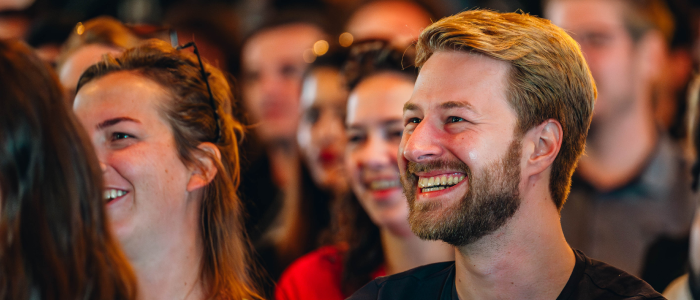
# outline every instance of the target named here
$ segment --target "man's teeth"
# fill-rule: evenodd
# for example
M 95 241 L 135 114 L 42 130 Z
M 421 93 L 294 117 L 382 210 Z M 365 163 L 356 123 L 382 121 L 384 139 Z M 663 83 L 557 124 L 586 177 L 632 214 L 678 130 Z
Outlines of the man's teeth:
M 400 182 L 399 180 L 375 180 L 370 183 L 370 188 L 373 190 L 383 190 L 392 188 L 397 187 L 399 186 Z
M 453 174 L 451 175 L 443 175 L 431 177 L 421 177 L 418 182 L 418 187 L 421 188 L 421 192 L 428 192 L 440 190 L 447 188 L 447 187 L 455 185 L 465 179 L 465 174 Z
M 127 193 L 126 191 L 114 189 L 108 189 L 110 190 L 105 190 L 103 195 L 105 200 L 111 200 L 124 195 Z

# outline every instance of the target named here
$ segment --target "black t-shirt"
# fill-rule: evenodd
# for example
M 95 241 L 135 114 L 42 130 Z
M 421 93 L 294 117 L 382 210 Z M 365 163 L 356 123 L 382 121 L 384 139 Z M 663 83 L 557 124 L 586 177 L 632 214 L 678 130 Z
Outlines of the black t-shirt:
M 602 300 L 623 299 L 666 299 L 642 280 L 605 263 L 588 258 L 580 251 L 574 250 L 576 261 L 574 269 L 569 279 L 557 300 L 581 300 L 598 299 Z M 445 262 L 423 266 L 398 274 L 379 278 L 369 283 L 352 295 L 348 300 L 367 300 L 371 299 L 384 300 L 434 299 L 445 300 L 458 300 L 455 284 L 455 262 Z

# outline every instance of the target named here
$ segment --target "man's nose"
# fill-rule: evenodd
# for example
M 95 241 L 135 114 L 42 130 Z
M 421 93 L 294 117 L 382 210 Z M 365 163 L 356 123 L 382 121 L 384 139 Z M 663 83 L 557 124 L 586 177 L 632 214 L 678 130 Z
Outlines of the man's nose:
M 423 162 L 431 160 L 441 156 L 443 154 L 443 150 L 439 143 L 437 128 L 428 123 L 424 121 L 419 124 L 407 138 L 406 142 L 403 149 L 403 154 L 406 159 L 413 162 Z

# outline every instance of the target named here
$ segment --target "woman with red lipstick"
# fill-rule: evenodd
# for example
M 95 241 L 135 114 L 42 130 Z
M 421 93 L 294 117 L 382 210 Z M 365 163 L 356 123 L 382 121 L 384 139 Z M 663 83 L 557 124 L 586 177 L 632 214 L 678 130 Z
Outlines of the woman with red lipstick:
M 303 163 L 301 172 L 299 196 L 288 195 L 283 202 L 274 227 L 266 235 L 264 241 L 268 241 L 274 247 L 258 247 L 258 252 L 263 259 L 263 264 L 268 264 L 272 260 L 280 260 L 283 268 L 276 271 L 269 267 L 265 269 L 277 279 L 285 268 L 296 259 L 329 242 L 328 233 L 331 223 L 331 207 L 335 200 L 345 195 L 348 190 L 347 176 L 344 167 L 343 155 L 345 148 L 344 118 L 347 95 L 346 87 L 341 82 L 340 69 L 347 58 L 347 51 L 332 49 L 312 63 L 304 74 L 302 82 L 301 104 L 301 116 L 297 132 L 298 144 Z M 274 248 L 276 255 L 269 255 L 269 248 Z
M 43 63 L 28 46 L 16 41 L 0 41 L 0 90 L 3 94 L 0 103 L 0 299 L 23 300 L 33 299 L 60 300 L 66 299 L 115 300 L 136 299 L 136 278 L 117 241 L 109 231 L 102 199 L 100 169 L 92 147 L 76 118 L 65 105 L 58 80 L 48 64 Z
M 350 91 L 345 122 L 348 140 L 345 150 L 345 167 L 350 177 L 352 195 L 339 202 L 336 212 L 337 222 L 337 237 L 342 243 L 321 248 L 297 260 L 283 275 L 278 284 L 276 299 L 344 299 L 369 281 L 378 276 L 397 273 L 425 264 L 453 259 L 452 248 L 441 242 L 422 241 L 411 232 L 408 222 L 408 206 L 400 187 L 397 159 L 398 148 L 403 130 L 402 117 L 403 104 L 410 98 L 416 75 L 415 69 L 408 68 L 411 55 L 388 47 L 384 41 L 359 43 L 351 49 L 352 60 L 346 65 L 345 74 Z
M 175 49 L 165 42 L 152 40 L 142 46 L 127 50 L 118 58 L 107 57 L 84 72 L 78 84 L 74 110 L 93 141 L 102 167 L 105 184 L 105 198 L 111 225 L 137 274 L 140 299 L 259 299 L 250 278 L 252 263 L 248 254 L 249 244 L 242 227 L 243 213 L 236 193 L 239 180 L 239 161 L 237 144 L 242 125 L 231 116 L 233 98 L 229 84 L 222 73 L 185 49 Z M 197 55 L 197 46 L 191 43 L 183 48 L 192 47 Z

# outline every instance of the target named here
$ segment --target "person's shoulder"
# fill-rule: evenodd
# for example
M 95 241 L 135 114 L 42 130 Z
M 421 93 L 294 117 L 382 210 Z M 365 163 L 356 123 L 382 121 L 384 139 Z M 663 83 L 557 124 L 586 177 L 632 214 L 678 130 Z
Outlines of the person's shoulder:
M 311 273 L 337 273 L 342 270 L 343 255 L 343 251 L 340 246 L 333 245 L 329 246 L 323 246 L 295 260 L 283 273 L 282 278 L 295 274 L 302 273 L 306 274 Z
M 384 300 L 397 299 L 437 299 L 442 291 L 446 281 L 454 271 L 454 262 L 440 262 L 419 267 L 403 272 L 388 276 L 380 277 L 370 282 L 351 296 L 348 300 L 380 299 Z
M 342 272 L 343 256 L 343 251 L 341 246 L 324 246 L 301 257 L 292 263 L 283 273 L 278 282 L 275 293 L 277 299 L 343 299 L 340 284 L 340 277 Z
M 597 295 L 596 299 L 631 299 L 635 300 L 654 299 L 665 299 L 661 294 L 656 291 L 647 283 L 637 277 L 604 262 L 589 258 L 584 256 L 587 266 L 579 288 L 584 288 L 589 290 L 582 292 Z

